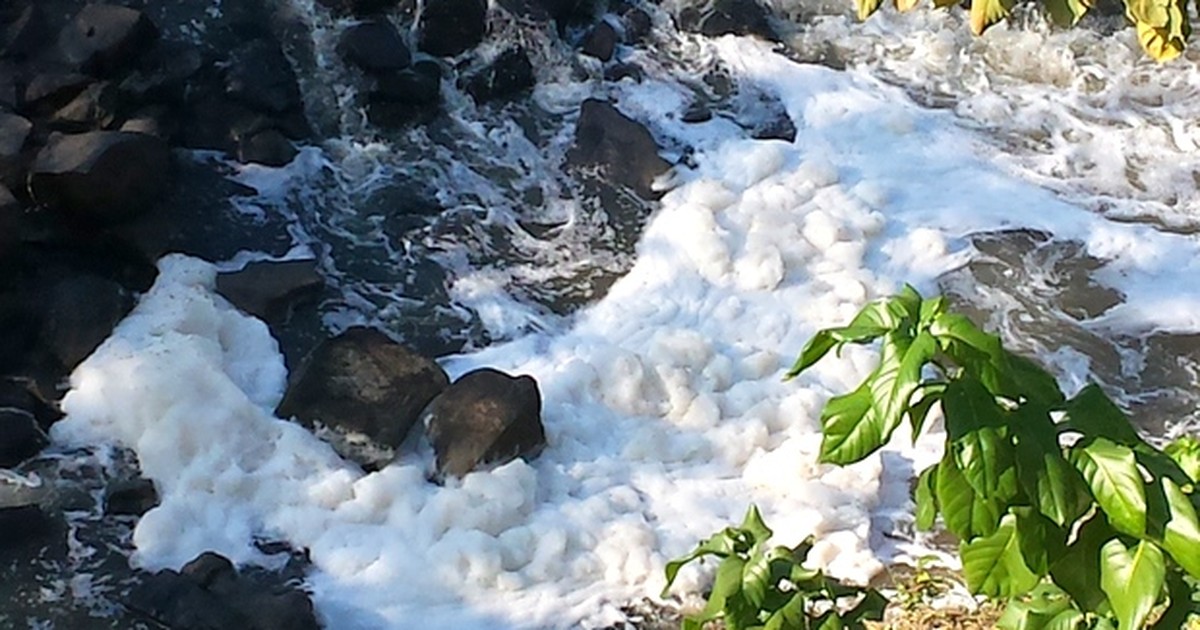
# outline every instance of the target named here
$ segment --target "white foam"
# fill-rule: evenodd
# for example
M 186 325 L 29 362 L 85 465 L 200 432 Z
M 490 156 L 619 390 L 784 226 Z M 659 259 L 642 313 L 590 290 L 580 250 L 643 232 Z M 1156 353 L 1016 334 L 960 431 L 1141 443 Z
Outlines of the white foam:
M 327 446 L 297 426 L 270 416 L 284 384 L 282 360 L 264 325 L 238 312 L 213 293 L 213 266 L 175 255 L 161 260 L 159 281 L 109 339 L 75 371 L 54 439 L 82 444 L 109 438 L 134 449 L 163 502 L 144 516 L 135 532 L 136 562 L 148 567 L 177 566 L 208 548 L 241 562 L 264 561 L 250 543 L 255 534 L 280 537 L 309 550 L 315 569 L 310 581 L 319 610 L 331 627 L 561 627 L 612 622 L 621 604 L 659 593 L 664 562 L 742 515 L 750 502 L 758 504 L 785 544 L 818 535 L 814 558 L 840 576 L 864 582 L 881 567 L 872 515 L 905 507 L 880 503 L 884 491 L 937 454 L 926 442 L 914 450 L 900 439 L 890 460 L 876 455 L 848 469 L 817 465 L 819 408 L 829 395 L 852 387 L 872 368 L 872 352 L 853 347 L 791 383 L 780 382 L 783 370 L 816 328 L 845 322 L 866 300 L 891 292 L 906 280 L 928 291 L 937 275 L 964 263 L 972 253 L 964 234 L 1003 227 L 1037 228 L 1083 242 L 1091 254 L 1113 259 L 1101 276 L 1131 297 L 1107 317 L 1123 325 L 1199 327 L 1186 307 L 1200 291 L 1195 242 L 1138 225 L 1113 225 L 981 159 L 974 134 L 958 128 L 950 114 L 921 110 L 900 92 L 863 75 L 794 64 L 757 43 L 728 36 L 711 49 L 738 75 L 778 94 L 800 130 L 795 143 L 746 141 L 730 126 L 696 131 L 713 150 L 701 151 L 644 232 L 635 267 L 598 303 L 579 313 L 563 330 L 548 322 L 544 331 L 445 362 L 454 374 L 485 364 L 535 376 L 542 388 L 548 446 L 535 462 L 518 461 L 439 487 L 424 481 L 420 462 L 403 460 L 368 476 L 342 464 Z M 693 565 L 680 574 L 680 591 L 701 592 L 706 573 Z M 650 104 L 656 83 L 621 85 L 631 102 Z M 1148 277 L 1172 284 L 1170 292 L 1137 284 Z

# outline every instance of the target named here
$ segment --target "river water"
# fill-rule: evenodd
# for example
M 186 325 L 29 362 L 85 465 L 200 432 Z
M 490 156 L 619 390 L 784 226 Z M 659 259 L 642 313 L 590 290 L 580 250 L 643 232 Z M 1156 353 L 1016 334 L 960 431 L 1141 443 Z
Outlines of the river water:
M 297 256 L 317 255 L 332 288 L 320 308 L 320 326 L 332 332 L 356 323 L 375 325 L 438 354 L 452 376 L 485 365 L 538 378 L 549 445 L 541 455 L 439 486 L 426 482 L 429 448 L 413 441 L 390 467 L 365 475 L 299 427 L 271 416 L 286 379 L 285 360 L 265 326 L 227 306 L 211 289 L 216 266 L 183 257 L 164 258 L 158 283 L 108 341 L 75 372 L 54 437 L 62 448 L 107 440 L 132 451 L 163 497 L 131 533 L 135 566 L 174 569 L 207 548 L 244 563 L 272 564 L 256 541 L 277 539 L 308 550 L 313 564 L 306 583 L 330 628 L 600 627 L 619 622 L 626 604 L 659 595 L 665 562 L 758 505 L 784 545 L 817 534 L 813 560 L 836 575 L 866 582 L 887 564 L 924 549 L 912 533 L 907 490 L 912 474 L 938 457 L 936 433 L 912 446 L 908 440 L 844 470 L 815 464 L 823 400 L 852 386 L 872 368 L 870 349 L 853 348 L 788 384 L 780 376 L 814 330 L 846 321 L 864 303 L 909 282 L 928 295 L 938 291 L 1053 369 L 1068 392 L 1098 380 L 1157 438 L 1195 430 L 1200 278 L 1196 53 L 1164 66 L 1143 58 L 1131 31 L 1103 17 L 1061 33 L 1026 15 L 972 39 L 961 15 L 924 10 L 857 23 L 841 4 L 772 3 L 789 20 L 782 47 L 743 37 L 704 38 L 674 31 L 665 4 L 645 7 L 656 25 L 649 44 L 617 53 L 644 70 L 644 80 L 602 81 L 603 68 L 545 32 L 503 19 L 491 25 L 504 41 L 522 41 L 533 57 L 539 83 L 528 99 L 479 107 L 446 81 L 447 114 L 423 127 L 397 132 L 373 128 L 354 104 L 362 86 L 333 53 L 339 23 L 308 0 L 293 0 L 292 50 L 311 118 L 328 138 L 282 169 L 238 166 L 234 178 L 260 192 L 236 202 L 248 213 L 286 220 Z M 660 182 L 662 201 L 601 203 L 588 194 L 587 174 L 561 169 L 581 101 L 603 97 L 649 128 L 674 168 Z M 753 140 L 748 129 L 783 112 L 796 124 L 796 141 Z M 679 575 L 678 595 L 700 594 L 711 568 L 689 568 Z M 682 113 L 699 98 L 716 114 L 708 123 L 684 123 Z

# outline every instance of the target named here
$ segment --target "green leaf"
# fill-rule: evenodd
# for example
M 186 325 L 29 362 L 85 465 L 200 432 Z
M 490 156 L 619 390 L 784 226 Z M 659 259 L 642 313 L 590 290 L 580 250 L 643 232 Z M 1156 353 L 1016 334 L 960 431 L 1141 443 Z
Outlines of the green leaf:
M 907 409 L 911 430 L 911 435 L 914 445 L 921 435 L 926 419 L 933 406 L 941 402 L 946 388 L 946 383 L 936 383 L 926 382 L 919 385 L 916 394 L 919 398 Z
M 1040 512 L 1059 526 L 1066 526 L 1081 516 L 1092 503 L 1092 498 L 1080 473 L 1067 461 L 1058 445 L 1058 436 L 1054 426 L 1048 415 L 1022 408 L 1012 426 L 1017 435 L 1014 451 L 1019 482 L 1025 494 L 1034 500 Z
M 992 597 L 1010 598 L 1026 593 L 1038 583 L 1039 578 L 1027 565 L 1022 552 L 1015 515 L 1010 513 L 1003 516 L 996 531 L 990 535 L 977 537 L 960 545 L 960 555 L 962 559 L 963 573 L 971 593 Z
M 871 391 L 867 380 L 851 393 L 833 397 L 826 404 L 822 413 L 822 439 L 820 457 L 820 462 L 847 465 L 861 460 L 882 446 L 884 426 L 872 408 Z
M 863 307 L 847 326 L 820 330 L 808 342 L 793 366 L 785 375 L 785 380 L 794 378 L 824 357 L 829 351 L 846 343 L 868 343 L 890 332 L 900 332 L 911 337 L 911 329 L 919 314 L 922 302 L 915 290 L 906 285 L 901 294 L 874 301 Z M 877 7 L 880 0 L 873 0 Z
M 1057 25 L 1064 28 L 1075 26 L 1090 7 L 1090 3 L 1086 3 L 1081 0 L 1046 0 L 1045 6 L 1052 21 Z
M 970 25 L 972 32 L 976 35 L 981 35 L 989 27 L 999 21 L 1008 17 L 1015 0 L 972 0 L 970 11 Z
M 1200 519 L 1194 506 L 1185 493 L 1171 479 L 1163 477 L 1160 481 L 1161 487 L 1165 495 L 1169 516 L 1165 525 L 1161 542 L 1162 546 L 1183 569 L 1194 578 L 1200 579 Z
M 1064 409 L 1065 413 L 1064 426 L 1077 431 L 1087 437 L 1101 437 L 1117 444 L 1132 447 L 1144 443 L 1122 410 L 1114 404 L 1095 383 L 1091 383 L 1084 387 L 1075 397 L 1068 401 Z
M 816 363 L 838 344 L 832 333 L 832 329 L 824 329 L 817 332 L 806 344 L 797 360 L 790 370 L 786 373 L 784 379 L 789 380 L 795 377 Z
M 731 556 L 723 560 L 718 567 L 712 590 L 705 608 L 694 620 L 702 624 L 715 619 L 725 617 L 728 625 L 735 626 L 740 625 L 736 615 L 725 614 L 728 608 L 738 609 L 737 602 L 741 595 L 742 577 L 745 562 L 742 558 Z
M 1100 550 L 1105 543 L 1117 535 L 1101 514 L 1097 514 L 1080 526 L 1074 537 L 1063 550 L 1051 555 L 1054 559 L 1050 567 L 1050 573 L 1055 583 L 1070 595 L 1083 610 L 1096 611 L 1107 605 L 1107 598 L 1101 588 L 1100 579 Z
M 889 602 L 883 595 L 873 588 L 867 588 L 864 593 L 861 600 L 850 609 L 844 612 L 842 617 L 850 628 L 864 628 L 864 621 L 878 621 L 883 619 L 886 608 Z
M 916 505 L 915 516 L 915 525 L 918 530 L 925 531 L 931 530 L 935 522 L 938 508 L 935 491 L 936 476 L 938 464 L 935 464 L 922 472 L 918 478 L 915 491 L 915 501 Z
M 1063 397 L 1053 376 L 1033 362 L 1004 350 L 998 337 L 984 332 L 963 315 L 954 313 L 945 313 L 935 317 L 929 331 L 937 338 L 942 350 L 948 354 L 954 362 L 979 381 L 993 394 L 1016 401 L 1023 398 L 1039 405 L 1054 406 L 1062 403 Z
M 1056 615 L 1052 618 L 1043 626 L 1043 630 L 1080 630 L 1086 627 L 1087 618 L 1083 613 L 1077 610 L 1068 608 Z
M 885 443 L 902 421 L 913 395 L 921 381 L 921 370 L 937 351 L 935 339 L 927 332 L 923 331 L 911 340 L 900 333 L 889 333 L 885 335 L 881 350 L 881 360 L 876 372 L 868 381 L 876 417 L 882 425 L 882 439 Z
M 1200 439 L 1190 436 L 1183 436 L 1171 442 L 1164 448 L 1164 452 L 1176 462 L 1182 470 L 1186 473 L 1193 483 L 1200 483 Z
M 1041 578 L 1049 572 L 1050 555 L 1052 551 L 1064 548 L 1067 536 L 1066 531 L 1057 526 L 1031 507 L 1009 507 L 1010 513 L 1014 516 L 1023 559 L 1026 566 Z
M 1009 498 L 1016 494 L 1016 475 L 1012 444 L 1007 434 L 1005 416 L 990 393 L 973 378 L 964 377 L 953 381 L 947 387 L 943 402 L 949 449 L 959 467 L 976 493 L 986 498 Z
M 1166 564 L 1161 550 L 1153 542 L 1141 541 L 1131 551 L 1118 539 L 1112 539 L 1101 548 L 1101 584 L 1118 619 L 1118 628 L 1141 628 L 1163 589 L 1166 571 Z
M 952 454 L 947 453 L 937 466 L 935 486 L 937 500 L 947 529 L 961 540 L 967 540 L 976 536 L 989 535 L 995 531 L 1003 510 L 1000 502 L 978 496 L 957 465 Z
M 1156 630 L 1176 630 L 1185 627 L 1189 616 L 1194 613 L 1200 613 L 1200 608 L 1194 600 L 1192 589 L 1177 570 L 1167 573 L 1166 584 L 1169 600 L 1169 604 L 1157 621 L 1150 627 Z
M 808 600 L 802 593 L 796 593 L 786 604 L 772 613 L 765 622 L 762 630 L 795 630 L 807 627 L 807 615 L 806 611 Z
M 1070 452 L 1070 461 L 1081 474 L 1091 489 L 1094 498 L 1114 528 L 1123 533 L 1139 537 L 1145 535 L 1147 507 L 1144 484 L 1132 449 L 1102 437 L 1072 445 Z
M 1002 630 L 1043 630 L 1064 612 L 1078 612 L 1071 607 L 1071 600 L 1066 593 L 1052 584 L 1042 582 L 1025 598 L 1015 599 L 1010 601 L 1001 618 L 997 620 L 996 627 Z
M 857 7 L 857 15 L 860 20 L 865 20 L 871 16 L 876 11 L 877 11 L 881 3 L 881 0 L 855 0 Z
M 767 526 L 763 520 L 760 512 L 756 505 L 751 504 L 748 509 L 739 530 L 748 535 L 748 540 L 750 545 L 754 545 L 764 543 L 772 537 L 773 531 Z

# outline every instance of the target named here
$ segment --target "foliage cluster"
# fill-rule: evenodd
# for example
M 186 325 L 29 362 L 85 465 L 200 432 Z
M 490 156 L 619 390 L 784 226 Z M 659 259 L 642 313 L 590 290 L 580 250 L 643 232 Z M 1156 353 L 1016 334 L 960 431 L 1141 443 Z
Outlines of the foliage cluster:
M 1126 17 L 1135 27 L 1139 41 L 1145 51 L 1156 60 L 1165 61 L 1175 58 L 1182 53 L 1191 34 L 1187 0 L 1124 0 Z M 1017 0 L 969 0 L 969 21 L 972 32 L 979 36 L 992 25 L 1008 17 Z M 1061 26 L 1073 26 L 1095 5 L 1095 0 L 1041 0 L 1041 6 L 1052 21 Z M 865 20 L 880 8 L 883 0 L 855 0 L 858 17 Z M 916 7 L 920 0 L 893 0 L 896 10 L 907 11 Z M 948 8 L 961 4 L 963 0 L 931 0 L 935 8 Z
M 1200 442 L 1183 438 L 1161 451 L 1142 439 L 1121 410 L 1093 383 L 1068 400 L 1049 373 L 1029 360 L 1006 351 L 998 338 L 982 331 L 963 315 L 950 312 L 944 298 L 924 299 L 909 286 L 897 295 L 868 304 L 847 326 L 819 331 L 803 350 L 788 376 L 794 377 L 843 344 L 880 343 L 880 364 L 855 391 L 830 398 L 823 411 L 821 461 L 842 465 L 857 462 L 882 447 L 901 423 L 909 421 L 914 439 L 923 432 L 930 409 L 941 404 L 947 438 L 943 460 L 920 474 L 916 486 L 917 525 L 928 530 L 939 515 L 946 529 L 958 538 L 964 576 L 971 592 L 1010 601 L 1000 627 L 1028 630 L 1044 628 L 1180 628 L 1197 607 L 1195 581 L 1200 578 L 1200 499 L 1196 490 L 1200 474 Z
M 844 628 L 864 628 L 864 621 L 881 619 L 887 602 L 876 590 L 842 584 L 802 564 L 814 544 L 811 536 L 794 548 L 767 545 L 773 533 L 764 523 L 757 508 L 751 505 L 740 528 L 729 527 L 705 540 L 689 554 L 669 563 L 666 567 L 667 583 L 662 594 L 665 598 L 682 565 L 707 556 L 720 558 L 712 591 L 703 612 L 684 619 L 681 630 L 699 630 L 710 621 L 720 620 L 728 630 L 838 630 Z

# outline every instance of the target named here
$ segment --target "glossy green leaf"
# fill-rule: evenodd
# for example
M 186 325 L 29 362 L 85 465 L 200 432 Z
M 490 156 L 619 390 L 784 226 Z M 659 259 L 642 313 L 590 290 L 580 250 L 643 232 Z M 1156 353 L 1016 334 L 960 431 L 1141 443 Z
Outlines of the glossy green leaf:
M 1158 619 L 1151 627 L 1155 630 L 1176 630 L 1185 627 L 1189 616 L 1193 614 L 1200 614 L 1200 605 L 1194 600 L 1192 587 L 1189 586 L 1180 573 L 1171 570 L 1166 577 L 1166 585 L 1169 602 L 1166 608 Z
M 1044 626 L 1042 626 L 1042 630 L 1082 630 L 1087 627 L 1087 618 L 1083 613 L 1078 610 L 1072 609 L 1066 609 L 1048 620 Z
M 1002 517 L 998 528 L 991 535 L 976 537 L 960 545 L 963 573 L 969 589 L 973 593 L 987 596 L 1008 598 L 1027 593 L 1038 583 L 1040 577 L 1028 567 L 1022 552 L 1015 515 L 1007 514 Z
M 865 20 L 871 16 L 875 12 L 876 12 L 881 4 L 881 0 L 855 0 L 857 9 L 857 15 L 860 20 Z
M 1107 597 L 1101 588 L 1100 579 L 1100 550 L 1106 542 L 1117 535 L 1101 514 L 1096 514 L 1082 525 L 1064 549 L 1053 552 L 1050 573 L 1055 583 L 1072 597 L 1082 609 L 1096 611 L 1107 605 Z
M 1200 483 L 1200 439 L 1190 436 L 1183 436 L 1166 445 L 1164 449 L 1165 454 L 1172 458 L 1187 475 L 1193 483 Z
M 1050 418 L 1041 412 L 1019 413 L 1013 427 L 1017 434 L 1014 448 L 1018 479 L 1025 494 L 1033 500 L 1041 513 L 1058 525 L 1065 526 L 1079 518 L 1093 502 L 1090 492 L 1081 475 L 1065 458 L 1058 444 L 1058 437 Z
M 1140 537 L 1146 533 L 1146 501 L 1144 484 L 1132 449 L 1103 438 L 1095 439 L 1072 446 L 1070 450 L 1070 461 L 1081 474 L 1089 486 L 1096 501 L 1114 528 L 1123 533 Z
M 925 531 L 931 530 L 935 522 L 938 509 L 935 489 L 937 469 L 938 465 L 936 464 L 922 471 L 918 478 L 915 490 L 915 525 L 918 530 Z
M 1090 437 L 1101 437 L 1117 444 L 1133 447 L 1143 442 L 1127 417 L 1096 384 L 1092 383 L 1084 387 L 1075 397 L 1068 401 L 1064 409 L 1065 413 L 1064 426 Z
M 831 350 L 845 343 L 865 343 L 873 341 L 891 332 L 908 334 L 920 312 L 921 298 L 911 287 L 906 286 L 901 294 L 874 301 L 863 307 L 847 326 L 820 330 L 806 344 L 796 362 L 785 375 L 785 380 L 793 378 L 815 364 Z
M 881 425 L 882 442 L 886 442 L 902 421 L 909 408 L 909 404 L 921 381 L 921 370 L 937 351 L 935 338 L 923 331 L 911 340 L 899 333 L 890 333 L 885 336 L 881 349 L 880 363 L 873 377 L 868 380 L 874 411 L 874 416 Z
M 1090 3 L 1086 3 L 1081 0 L 1046 0 L 1045 5 L 1047 12 L 1054 23 L 1061 27 L 1068 27 L 1075 26 L 1090 7 Z
M 947 453 L 937 466 L 935 483 L 936 497 L 947 529 L 961 540 L 967 540 L 976 536 L 984 536 L 992 534 L 995 530 L 1003 512 L 1000 502 L 978 496 L 959 468 L 952 455 Z
M 764 543 L 772 537 L 773 532 L 765 523 L 757 506 L 752 503 L 748 509 L 739 530 L 747 535 L 749 544 L 752 545 Z
M 1064 549 L 1068 533 L 1043 516 L 1034 508 L 1026 506 L 1009 507 L 1010 512 L 1014 517 L 1023 559 L 1026 566 L 1040 578 L 1048 574 L 1052 551 Z
M 972 0 L 970 11 L 970 28 L 975 35 L 980 35 L 993 24 L 1008 17 L 1016 0 Z
M 1002 630 L 1044 630 L 1065 612 L 1079 612 L 1072 608 L 1070 597 L 1063 591 L 1050 583 L 1042 582 L 1026 597 L 1011 600 L 995 626 Z
M 1175 482 L 1168 478 L 1161 478 L 1159 482 L 1165 495 L 1169 516 L 1165 525 L 1161 542 L 1162 546 L 1183 569 L 1194 578 L 1200 579 L 1200 518 L 1194 505 Z
M 1161 550 L 1153 543 L 1144 540 L 1129 550 L 1119 539 L 1112 539 L 1101 548 L 1101 585 L 1111 604 L 1120 628 L 1141 628 L 1163 590 L 1166 574 L 1166 564 Z
M 916 399 L 909 407 L 906 412 L 910 423 L 912 440 L 914 444 L 920 438 L 928 415 L 934 406 L 941 402 L 946 388 L 946 383 L 932 383 L 926 382 L 919 386 L 915 395 Z
M 820 456 L 821 462 L 845 465 L 859 461 L 882 446 L 884 425 L 873 411 L 871 393 L 868 380 L 852 393 L 830 398 L 823 410 L 821 419 L 822 427 L 822 438 Z
M 950 452 L 976 494 L 989 498 L 1010 497 L 1016 493 L 1016 474 L 1012 443 L 1007 434 L 1005 414 L 995 403 L 994 397 L 974 379 L 965 377 L 952 381 L 947 387 L 943 401 Z

